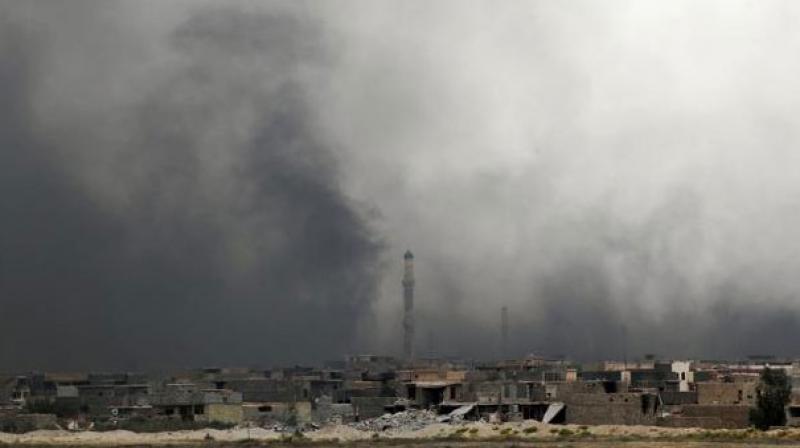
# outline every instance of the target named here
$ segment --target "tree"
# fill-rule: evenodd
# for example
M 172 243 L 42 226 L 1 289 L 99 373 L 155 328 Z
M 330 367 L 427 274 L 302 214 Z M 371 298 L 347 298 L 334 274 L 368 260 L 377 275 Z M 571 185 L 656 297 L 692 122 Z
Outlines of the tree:
M 757 428 L 761 430 L 767 430 L 771 426 L 782 426 L 786 424 L 785 406 L 789 403 L 791 392 L 791 384 L 784 370 L 780 369 L 770 369 L 765 367 L 761 374 L 759 384 L 756 389 L 756 407 L 750 410 L 749 418 L 751 423 Z

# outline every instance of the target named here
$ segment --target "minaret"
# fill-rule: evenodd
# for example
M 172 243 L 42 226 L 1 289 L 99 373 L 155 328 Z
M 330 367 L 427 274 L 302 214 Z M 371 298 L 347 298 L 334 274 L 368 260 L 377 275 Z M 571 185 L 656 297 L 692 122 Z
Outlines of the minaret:
M 506 306 L 501 307 L 501 352 L 503 357 L 506 358 L 509 356 L 508 349 L 508 333 L 509 329 L 508 320 L 508 310 Z
M 412 360 L 414 356 L 414 317 L 413 313 L 414 291 L 415 282 L 414 277 L 414 268 L 413 261 L 414 257 L 409 249 L 404 256 L 404 274 L 402 282 L 403 287 L 404 315 L 403 321 L 404 337 L 404 357 L 406 361 Z

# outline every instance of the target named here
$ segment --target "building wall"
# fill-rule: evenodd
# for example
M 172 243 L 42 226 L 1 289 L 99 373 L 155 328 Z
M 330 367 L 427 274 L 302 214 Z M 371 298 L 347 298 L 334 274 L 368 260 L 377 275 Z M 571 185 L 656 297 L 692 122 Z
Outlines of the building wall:
M 621 382 L 605 381 L 577 381 L 575 382 L 568 382 L 548 384 L 545 385 L 545 396 L 547 400 L 560 401 L 569 401 L 572 396 L 576 394 L 605 394 L 609 392 L 607 388 L 612 389 L 611 392 L 618 393 L 627 392 L 627 384 Z
M 243 401 L 248 402 L 289 402 L 306 399 L 309 394 L 308 389 L 304 389 L 301 385 L 288 380 L 256 379 L 249 379 L 245 380 L 234 380 L 226 382 L 226 387 L 237 392 L 241 392 Z
M 445 373 L 438 370 L 425 370 L 419 369 L 413 371 L 412 376 L 413 381 L 425 382 L 426 381 L 437 381 L 444 380 L 446 376 Z
M 11 401 L 16 384 L 15 378 L 11 377 L 0 377 L 0 405 L 7 404 L 11 402 Z
M 694 375 L 691 369 L 691 361 L 673 361 L 671 368 L 672 372 L 676 373 L 678 377 L 679 385 L 679 392 L 686 392 L 690 391 L 690 384 L 694 382 Z
M 328 399 L 321 398 L 316 401 L 312 416 L 314 421 L 325 424 L 326 423 L 348 423 L 354 421 L 355 417 L 354 406 L 350 403 L 343 404 L 341 403 L 333 403 Z
M 81 385 L 76 387 L 76 397 L 79 402 L 81 411 L 93 415 L 108 415 L 111 409 L 115 407 L 142 405 L 148 403 L 151 397 L 149 394 L 150 391 L 148 385 L 117 385 L 105 384 L 103 385 Z M 58 386 L 59 398 L 65 399 L 72 398 L 69 393 L 70 386 Z
M 451 382 L 463 382 L 467 380 L 468 371 L 464 370 L 451 370 L 446 372 L 445 380 Z
M 242 421 L 254 423 L 261 425 L 269 424 L 274 422 L 287 423 L 291 418 L 293 414 L 297 424 L 303 424 L 311 422 L 311 403 L 306 401 L 301 401 L 294 403 L 278 402 L 256 403 L 246 403 L 242 405 Z
M 571 368 L 566 370 L 565 379 L 566 382 L 574 382 L 578 380 L 578 376 L 577 371 L 576 369 Z
M 800 426 L 800 406 L 797 405 L 795 401 L 793 401 L 792 404 L 786 407 L 786 411 L 787 425 L 790 426 L 796 427 Z
M 611 394 L 573 394 L 565 404 L 565 421 L 569 424 L 576 424 L 599 425 L 603 424 L 614 425 L 655 425 L 657 414 L 657 404 L 658 400 L 656 395 L 631 393 L 613 393 Z
M 241 423 L 244 419 L 244 414 L 242 404 L 233 404 L 213 403 L 206 406 L 205 419 L 210 422 L 217 422 L 235 424 Z
M 663 368 L 636 370 L 629 370 L 631 387 L 644 388 L 649 388 L 661 390 L 679 389 L 679 382 L 678 384 L 679 375 L 671 370 L 671 364 L 668 369 Z
M 468 384 L 459 383 L 457 384 L 451 384 L 446 387 L 444 391 L 444 395 L 443 400 L 446 401 L 457 402 L 470 401 L 474 401 L 473 397 L 468 392 Z
M 487 381 L 483 382 L 474 382 L 463 385 L 457 385 L 458 389 L 456 391 L 457 401 L 475 402 L 488 404 L 503 403 L 515 403 L 535 401 L 543 401 L 545 398 L 545 387 L 538 383 L 534 383 L 517 381 Z M 450 399 L 446 392 L 445 400 Z
M 630 361 L 626 362 L 612 361 L 606 361 L 602 363 L 602 370 L 609 371 L 623 371 L 637 369 L 655 369 L 655 361 Z
M 305 387 L 309 390 L 309 398 L 312 399 L 324 396 L 333 397 L 336 399 L 339 397 L 344 397 L 344 390 L 343 381 L 339 380 L 311 380 L 313 381 L 308 381 Z
M 312 407 L 311 402 L 305 401 L 300 401 L 293 404 L 294 408 L 297 418 L 298 422 L 303 424 L 311 422 L 312 418 Z
M 665 391 L 658 393 L 661 397 L 663 404 L 668 405 L 676 405 L 697 404 L 697 392 L 695 391 L 686 392 L 672 391 Z
M 625 376 L 628 376 L 628 382 L 629 380 L 629 372 L 625 371 L 583 371 L 580 376 L 581 380 L 585 382 L 610 381 L 623 381 Z
M 703 383 L 696 383 L 697 401 L 698 405 L 746 405 L 750 406 L 755 404 L 755 391 L 757 384 L 744 382 L 736 383 L 705 382 Z
M 19 433 L 37 430 L 50 430 L 58 428 L 55 414 L 8 414 L 4 413 L 0 415 L 0 432 L 15 432 Z
M 345 392 L 344 396 L 348 399 L 352 397 L 375 397 L 386 396 L 390 392 L 389 388 L 385 387 L 384 383 L 379 381 L 365 381 L 361 380 L 359 381 L 345 381 L 344 384 Z
M 378 417 L 386 413 L 385 406 L 393 404 L 397 399 L 394 397 L 353 397 L 351 401 L 355 415 L 361 420 L 365 419 Z
M 711 429 L 726 429 L 745 428 L 749 426 L 749 406 L 735 405 L 683 405 L 680 414 L 674 414 L 667 417 L 658 419 L 658 426 L 677 427 L 697 427 Z

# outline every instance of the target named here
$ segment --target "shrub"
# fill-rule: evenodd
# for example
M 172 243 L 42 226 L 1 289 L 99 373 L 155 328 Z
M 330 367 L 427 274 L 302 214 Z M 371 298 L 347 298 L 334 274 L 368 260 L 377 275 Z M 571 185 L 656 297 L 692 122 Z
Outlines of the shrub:
M 786 417 L 784 408 L 789 403 L 791 392 L 791 384 L 784 370 L 765 368 L 761 373 L 759 385 L 756 390 L 756 407 L 750 410 L 749 417 L 750 422 L 758 429 L 765 431 L 771 426 L 782 426 L 786 424 Z

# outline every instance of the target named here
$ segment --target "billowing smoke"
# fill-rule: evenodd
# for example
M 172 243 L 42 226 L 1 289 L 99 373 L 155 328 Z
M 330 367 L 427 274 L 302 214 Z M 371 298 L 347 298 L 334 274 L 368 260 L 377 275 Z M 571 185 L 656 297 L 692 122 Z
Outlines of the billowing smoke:
M 153 79 L 135 91 L 124 86 L 122 98 L 36 98 L 50 88 L 67 89 L 71 80 L 49 78 L 48 68 L 59 48 L 44 31 L 5 17 L 3 29 L 0 95 L 3 101 L 1 219 L 2 300 L 0 365 L 6 368 L 47 367 L 51 368 L 189 366 L 216 364 L 259 365 L 336 358 L 353 349 L 358 323 L 370 310 L 379 276 L 379 242 L 363 216 L 365 212 L 340 190 L 338 168 L 328 143 L 317 138 L 314 114 L 302 83 L 323 74 L 329 59 L 315 22 L 286 11 L 247 14 L 230 8 L 194 11 L 164 37 L 171 64 L 147 73 Z M 51 102 L 70 102 L 69 110 L 35 110 Z M 103 65 L 80 67 L 89 76 Z M 135 69 L 135 64 L 123 64 L 119 69 Z
M 354 147 L 351 164 L 368 166 L 380 176 L 351 179 L 349 188 L 366 197 L 378 197 L 384 219 L 379 225 L 393 246 L 416 248 L 419 346 L 444 354 L 491 357 L 498 353 L 501 306 L 510 307 L 512 353 L 561 354 L 581 359 L 659 354 L 663 356 L 720 357 L 764 353 L 797 356 L 798 288 L 796 273 L 800 267 L 793 241 L 800 215 L 796 174 L 800 96 L 789 73 L 799 68 L 794 58 L 800 35 L 791 23 L 800 13 L 792 3 L 624 2 L 608 3 L 509 2 L 500 6 L 486 2 L 367 6 L 352 23 L 343 80 L 358 79 L 342 88 L 349 96 L 336 95 L 356 117 L 327 117 L 335 136 Z M 377 307 L 390 323 L 399 310 L 400 249 L 396 251 Z
M 499 352 L 501 306 L 509 306 L 511 354 L 537 353 L 587 359 L 655 354 L 680 357 L 724 357 L 758 353 L 797 355 L 799 259 L 793 246 L 800 219 L 800 184 L 797 180 L 800 93 L 796 87 L 799 8 L 792 3 L 708 2 L 503 2 L 143 2 L 11 2 L 0 4 L 0 186 L 0 368 L 131 368 L 181 365 L 306 363 L 357 351 L 400 353 L 402 253 L 409 247 L 417 255 L 417 352 L 489 358 Z

